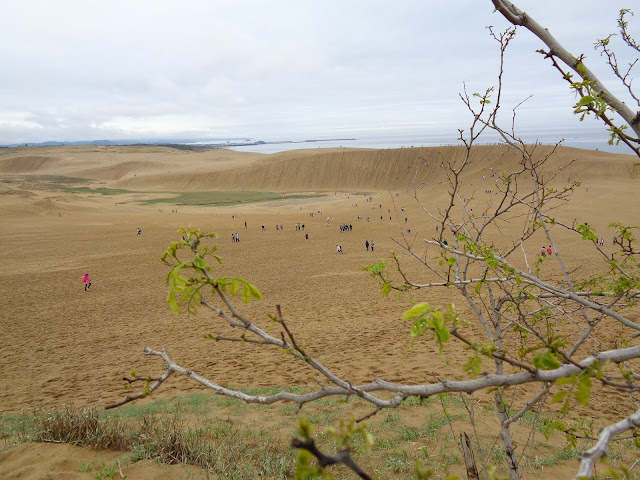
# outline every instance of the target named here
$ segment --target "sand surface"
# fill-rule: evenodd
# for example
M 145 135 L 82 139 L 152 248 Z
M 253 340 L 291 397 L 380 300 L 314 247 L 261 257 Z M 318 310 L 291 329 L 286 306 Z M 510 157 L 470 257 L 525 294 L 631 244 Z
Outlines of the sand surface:
M 175 361 L 225 386 L 264 386 L 313 385 L 320 375 L 272 349 L 206 340 L 204 334 L 238 335 L 205 311 L 195 316 L 175 316 L 168 307 L 164 282 L 168 270 L 159 258 L 180 227 L 191 225 L 219 233 L 217 253 L 225 260 L 216 272 L 242 276 L 260 288 L 264 300 L 239 307 L 259 325 L 275 334 L 266 315 L 278 302 L 299 343 L 334 372 L 355 383 L 371 381 L 378 377 L 389 381 L 419 383 L 458 374 L 467 354 L 457 346 L 448 349 L 454 365 L 450 370 L 439 361 L 437 344 L 424 340 L 410 351 L 408 326 L 400 316 L 415 300 L 445 306 L 454 301 L 468 318 L 470 312 L 452 290 L 422 290 L 400 298 L 380 296 L 378 284 L 358 267 L 376 262 L 399 249 L 393 240 L 405 236 L 417 243 L 434 236 L 436 222 L 424 214 L 414 198 L 413 186 L 426 206 L 446 205 L 447 193 L 442 158 L 457 159 L 464 153 L 458 147 L 387 150 L 318 149 L 267 155 L 217 150 L 197 152 L 160 147 L 82 147 L 0 149 L 0 284 L 2 312 L 0 323 L 0 413 L 5 414 L 31 407 L 71 405 L 100 407 L 124 397 L 121 378 L 135 367 L 139 373 L 155 375 L 165 370 L 161 360 L 142 358 L 143 347 L 165 348 Z M 556 212 L 564 221 L 589 221 L 606 240 L 606 248 L 611 249 L 611 220 L 640 226 L 640 168 L 635 157 L 561 147 L 546 170 L 555 182 L 582 181 L 571 203 Z M 479 148 L 463 179 L 466 195 L 474 194 L 478 211 L 491 197 L 486 191 L 496 179 L 494 173 L 512 170 L 519 159 L 514 150 L 496 146 Z M 187 206 L 171 204 L 144 205 L 143 201 L 168 192 L 239 191 L 281 192 L 281 200 L 224 207 Z M 558 229 L 556 240 L 566 262 L 585 276 L 601 270 L 604 264 L 584 263 L 591 246 Z M 0 470 L 23 468 L 39 449 L 59 447 L 26 445 L 0 455 Z M 52 186 L 52 176 L 64 176 L 79 182 L 66 185 L 126 189 L 133 192 L 116 195 L 66 192 Z M 604 394 L 591 404 L 601 419 L 618 418 L 630 411 L 628 403 Z M 166 398 L 201 389 L 185 379 L 174 378 L 153 397 Z M 494 236 L 497 244 L 520 231 L 523 224 L 515 219 Z M 614 348 L 620 332 L 616 326 L 601 343 Z M 80 276 L 89 271 L 94 284 L 88 293 L 83 292 Z M 320 198 L 291 200 L 285 197 L 294 193 L 325 194 Z M 406 258 L 409 273 L 425 276 L 424 270 Z M 375 252 L 365 251 L 364 240 L 375 241 Z M 340 224 L 352 224 L 351 232 L 339 232 Z M 231 233 L 240 233 L 240 243 L 231 242 Z M 295 230 L 295 223 L 305 224 L 305 232 Z M 637 310 L 628 317 L 640 322 Z M 25 473 L 21 478 L 44 478 Z M 338 243 L 345 253 L 335 253 Z M 48 465 L 53 472 L 63 467 Z

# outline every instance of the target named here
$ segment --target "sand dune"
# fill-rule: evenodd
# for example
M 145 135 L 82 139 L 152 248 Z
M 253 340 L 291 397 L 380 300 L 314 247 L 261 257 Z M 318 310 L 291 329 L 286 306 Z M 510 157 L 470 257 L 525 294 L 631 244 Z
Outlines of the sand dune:
M 443 147 L 378 150 L 356 149 L 329 149 L 299 150 L 270 155 L 250 154 L 225 150 L 214 150 L 194 152 L 163 147 L 128 147 L 74 147 L 63 150 L 56 148 L 34 149 L 27 155 L 23 152 L 7 152 L 0 156 L 0 174 L 63 175 L 110 182 L 111 187 L 138 190 L 202 191 L 212 190 L 301 191 L 348 191 L 362 189 L 386 190 L 404 189 L 412 183 L 443 181 L 445 173 L 441 167 L 443 158 L 458 160 L 464 155 L 463 147 Z M 569 178 L 584 180 L 595 178 L 620 181 L 633 180 L 640 176 L 640 167 L 634 164 L 634 156 L 560 147 L 549 163 L 550 172 L 562 170 L 563 181 Z M 520 155 L 515 149 L 502 146 L 482 146 L 475 149 L 465 176 L 471 179 L 487 174 L 487 165 L 491 165 L 496 173 L 516 168 Z M 548 155 L 553 147 L 540 145 L 535 153 L 538 158 Z M 604 161 L 608 168 L 601 168 Z
M 246 386 L 314 384 L 318 375 L 270 350 L 204 340 L 205 332 L 232 333 L 204 312 L 196 317 L 175 317 L 167 307 L 164 280 L 167 271 L 158 258 L 181 226 L 194 225 L 220 233 L 218 253 L 226 260 L 217 272 L 241 275 L 259 286 L 265 299 L 241 308 L 265 328 L 270 328 L 266 315 L 280 302 L 301 343 L 329 367 L 354 382 L 370 381 L 377 376 L 391 381 L 420 382 L 442 373 L 436 344 L 425 342 L 409 351 L 407 325 L 399 318 L 415 299 L 446 305 L 452 300 L 450 290 L 421 291 L 401 299 L 381 297 L 376 284 L 359 267 L 387 257 L 396 246 L 392 240 L 410 230 L 416 241 L 433 235 L 435 224 L 415 202 L 413 190 L 432 209 L 447 199 L 445 159 L 460 159 L 464 149 L 453 147 L 386 150 L 318 149 L 266 155 L 217 150 L 192 152 L 164 147 L 82 147 L 0 149 L 0 288 L 2 292 L 2 347 L 0 351 L 0 411 L 7 414 L 27 407 L 68 404 L 99 407 L 123 397 L 121 376 L 135 367 L 146 374 L 160 373 L 162 364 L 141 357 L 142 347 L 167 348 L 176 361 L 223 384 Z M 639 225 L 640 171 L 636 157 L 562 147 L 548 164 L 545 175 L 557 182 L 582 181 L 573 201 L 557 213 L 564 221 L 586 218 L 609 240 L 608 224 L 613 220 Z M 212 208 L 206 207 L 140 204 L 141 191 L 210 191 L 246 190 L 284 192 L 325 192 L 325 198 Z M 478 147 L 463 178 L 464 190 L 479 211 L 492 197 L 485 193 L 499 176 L 518 167 L 519 153 L 503 146 Z M 589 246 L 558 230 L 556 239 L 568 262 L 586 276 L 607 267 L 602 263 L 585 263 Z M 136 192 L 117 196 L 64 192 L 49 176 L 81 177 L 79 185 L 128 189 Z M 596 403 L 601 420 L 618 418 L 630 408 L 616 397 L 602 396 Z M 166 398 L 199 388 L 179 378 L 158 393 L 157 398 Z M 506 224 L 495 241 L 520 233 L 521 223 Z M 88 294 L 83 293 L 79 277 L 88 270 L 96 282 Z M 599 339 L 605 347 L 617 344 L 617 330 L 611 329 L 612 337 Z M 364 240 L 376 240 L 376 253 L 365 252 Z M 342 223 L 353 223 L 353 232 L 340 233 L 337 226 Z M 231 243 L 230 234 L 240 232 L 242 242 Z M 464 350 L 452 350 L 453 358 L 466 358 Z M 296 221 L 306 225 L 305 233 L 294 231 Z M 419 266 L 409 264 L 408 271 L 422 276 Z M 539 147 L 537 154 L 541 159 L 552 147 Z M 341 244 L 346 254 L 336 256 L 336 244 Z M 325 226 L 326 216 L 333 217 L 330 227 Z M 640 322 L 637 310 L 629 315 Z M 370 205 L 364 194 L 375 197 Z M 144 235 L 134 235 L 139 226 Z
M 61 160 L 54 157 L 50 157 L 42 155 L 38 155 L 26 156 L 20 155 L 18 156 L 2 159 L 2 174 L 34 174 L 42 171 L 47 172 L 54 171 Z

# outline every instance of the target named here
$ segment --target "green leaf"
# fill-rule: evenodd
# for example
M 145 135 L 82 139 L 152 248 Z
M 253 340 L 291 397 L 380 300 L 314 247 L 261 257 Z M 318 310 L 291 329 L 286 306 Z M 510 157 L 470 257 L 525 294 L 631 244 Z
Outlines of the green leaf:
M 193 263 L 196 267 L 203 269 L 207 267 L 207 265 L 204 259 L 198 256 L 194 258 Z
M 412 326 L 410 334 L 412 338 L 415 338 L 422 334 L 426 329 L 429 326 L 427 320 L 424 318 L 420 318 L 415 321 Z
M 261 300 L 262 299 L 262 295 L 258 288 L 253 285 L 247 282 L 246 287 L 250 288 L 251 296 L 257 300 Z
M 569 384 L 574 383 L 574 380 L 572 378 L 568 377 L 562 377 L 564 378 L 560 378 L 553 384 L 557 386 L 561 386 Z
M 250 302 L 251 298 L 251 293 L 249 289 L 245 287 L 243 288 L 242 289 L 242 301 L 246 304 L 248 304 Z
M 365 452 L 370 453 L 372 447 L 374 443 L 374 438 L 372 434 L 370 432 L 364 431 L 363 434 L 363 441 Z
M 438 311 L 435 311 L 431 313 L 431 317 L 433 322 L 434 329 L 438 330 L 444 327 L 444 317 L 442 313 Z
M 583 78 L 586 73 L 586 69 L 585 65 L 581 62 L 578 62 L 576 66 L 576 68 L 580 74 Z
M 310 463 L 314 457 L 307 449 L 300 449 L 297 455 L 295 480 L 311 480 L 324 473 L 324 469 L 319 466 L 312 466 Z
M 176 300 L 174 292 L 171 289 L 168 296 L 168 299 L 171 309 L 176 315 L 180 315 L 180 312 L 177 300 Z
M 308 440 L 312 438 L 314 427 L 308 423 L 308 419 L 303 417 L 299 419 L 298 429 L 297 430 L 297 434 L 303 438 L 304 440 Z
M 533 359 L 533 363 L 535 367 L 541 370 L 550 370 L 555 369 L 560 367 L 560 363 L 555 355 L 551 352 L 546 352 L 537 356 Z
M 376 273 L 383 272 L 386 268 L 387 266 L 385 262 L 381 260 L 379 263 L 361 267 L 360 269 L 374 273 Z
M 485 256 L 485 260 L 489 267 L 494 269 L 497 268 L 498 264 L 498 261 L 493 254 L 490 253 Z
M 439 341 L 442 343 L 449 341 L 450 337 L 450 332 L 448 328 L 443 325 L 439 327 L 437 325 L 435 329 L 438 336 Z
M 568 393 L 570 393 L 567 391 L 562 391 L 558 392 L 552 397 L 551 402 L 552 403 L 559 403 L 563 401 Z
M 173 291 L 177 293 L 181 293 L 186 291 L 187 289 L 188 288 L 184 286 L 177 282 L 176 283 L 173 288 Z
M 574 391 L 574 395 L 577 401 L 581 404 L 587 406 L 590 397 L 590 393 L 591 381 L 587 378 L 586 378 L 577 384 L 577 391 Z
M 591 96 L 583 96 L 577 104 L 578 107 L 586 106 L 591 104 L 592 102 L 593 104 L 594 98 Z
M 224 263 L 223 262 L 221 257 L 217 255 L 212 254 L 208 254 L 212 257 L 220 264 Z
M 429 303 L 423 302 L 415 305 L 405 312 L 402 317 L 403 320 L 414 320 L 418 318 L 422 317 L 431 310 Z
M 472 377 L 475 378 L 481 373 L 482 369 L 482 359 L 477 351 L 469 359 L 463 366 L 463 370 L 471 373 Z
M 235 296 L 238 292 L 240 288 L 240 283 L 236 280 L 235 279 L 231 281 L 229 285 L 229 290 L 230 294 Z

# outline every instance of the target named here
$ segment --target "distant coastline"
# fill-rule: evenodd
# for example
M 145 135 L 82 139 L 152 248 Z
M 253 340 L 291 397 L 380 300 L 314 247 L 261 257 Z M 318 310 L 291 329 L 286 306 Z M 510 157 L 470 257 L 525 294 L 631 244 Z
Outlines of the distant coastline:
M 0 145 L 0 147 L 49 147 L 82 145 L 105 146 L 161 146 L 184 150 L 200 150 L 228 148 L 237 151 L 269 154 L 298 149 L 337 148 L 391 149 L 419 147 L 435 147 L 461 145 L 456 137 L 446 133 L 433 131 L 401 132 L 362 132 L 356 137 L 313 138 L 312 136 L 299 138 L 257 140 L 252 137 L 184 138 L 146 138 L 80 141 L 53 141 L 16 143 Z M 565 146 L 616 153 L 629 154 L 628 149 L 623 145 L 609 145 L 607 132 L 600 129 L 587 128 L 581 129 L 542 131 L 522 131 L 522 137 L 530 143 L 553 145 L 562 140 L 561 144 Z M 503 144 L 502 140 L 495 135 L 486 134 L 478 144 Z
M 332 138 L 330 139 L 317 139 L 295 140 L 289 140 L 267 141 L 260 140 L 254 141 L 255 140 L 239 141 L 227 141 L 223 143 L 213 141 L 209 142 L 206 141 L 190 142 L 189 145 L 197 145 L 213 147 L 242 147 L 247 146 L 270 145 L 297 144 L 303 144 L 323 142 L 333 142 L 356 141 L 356 138 Z
M 249 138 L 223 138 L 221 139 L 144 139 L 122 140 L 102 140 L 80 141 L 56 141 L 30 142 L 7 144 L 0 145 L 0 147 L 8 147 L 12 148 L 25 146 L 30 147 L 65 146 L 83 145 L 106 146 L 133 146 L 138 145 L 161 146 L 171 146 L 182 145 L 187 146 L 215 148 L 287 144 L 299 144 L 325 142 L 355 141 L 355 138 L 341 138 L 319 139 L 266 141 Z

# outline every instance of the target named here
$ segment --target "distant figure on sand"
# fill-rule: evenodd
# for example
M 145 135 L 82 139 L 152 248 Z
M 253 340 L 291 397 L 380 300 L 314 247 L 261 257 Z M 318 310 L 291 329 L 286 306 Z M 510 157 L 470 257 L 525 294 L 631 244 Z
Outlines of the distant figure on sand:
M 337 245 L 337 252 L 338 254 L 342 254 L 343 253 L 341 245 Z
M 550 246 L 548 246 L 546 250 L 547 255 L 551 256 L 553 252 L 552 247 Z
M 540 252 L 540 256 L 545 257 L 546 255 L 546 247 L 542 246 Z
M 139 227 L 137 230 L 137 236 L 141 236 L 141 230 Z
M 375 244 L 374 241 L 372 241 L 370 242 L 371 252 L 375 251 L 374 250 L 374 248 Z
M 367 239 L 365 242 L 366 251 L 369 251 L 369 242 Z
M 89 273 L 87 271 L 81 278 L 82 282 L 84 284 L 84 288 L 85 294 L 91 286 L 92 285 L 91 281 L 89 277 Z

